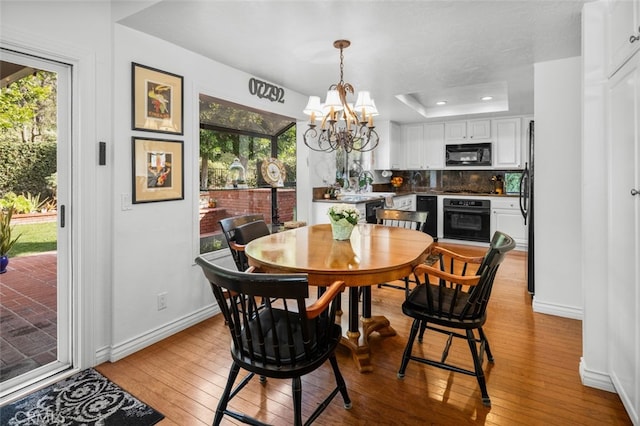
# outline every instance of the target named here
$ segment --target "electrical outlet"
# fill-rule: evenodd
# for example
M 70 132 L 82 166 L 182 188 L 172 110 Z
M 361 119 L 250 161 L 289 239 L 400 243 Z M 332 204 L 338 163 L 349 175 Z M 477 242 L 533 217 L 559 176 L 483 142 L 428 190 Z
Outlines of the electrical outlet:
M 168 293 L 164 292 L 163 293 L 159 293 L 157 297 L 157 307 L 158 311 L 162 310 L 167 308 L 167 294 Z

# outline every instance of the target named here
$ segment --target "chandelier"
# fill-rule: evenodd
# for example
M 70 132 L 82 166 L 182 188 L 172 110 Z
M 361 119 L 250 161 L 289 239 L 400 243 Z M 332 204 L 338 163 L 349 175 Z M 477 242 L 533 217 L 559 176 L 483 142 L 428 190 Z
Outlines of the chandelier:
M 379 144 L 379 138 L 373 123 L 373 116 L 379 115 L 375 104 L 368 91 L 362 91 L 358 93 L 355 106 L 347 101 L 347 93 L 354 94 L 354 87 L 343 80 L 343 50 L 351 45 L 349 40 L 338 40 L 334 42 L 334 47 L 340 50 L 340 79 L 338 83 L 330 86 L 324 104 L 320 103 L 320 96 L 310 96 L 309 101 L 304 110 L 305 114 L 310 115 L 309 127 L 303 135 L 304 143 L 312 150 L 323 152 L 331 152 L 341 149 L 348 153 L 354 151 L 364 152 L 373 150 Z M 316 124 L 316 119 L 321 119 L 319 130 Z

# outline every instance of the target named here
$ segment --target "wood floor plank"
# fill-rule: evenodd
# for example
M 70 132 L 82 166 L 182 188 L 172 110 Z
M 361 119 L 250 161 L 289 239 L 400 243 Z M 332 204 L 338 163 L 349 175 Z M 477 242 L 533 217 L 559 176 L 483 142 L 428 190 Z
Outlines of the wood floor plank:
M 401 309 L 404 292 L 389 288 L 372 288 L 372 310 L 374 315 L 386 315 L 397 333 L 394 337 L 381 338 L 374 333 L 371 337 L 373 373 L 363 374 L 356 371 L 349 352 L 340 346 L 336 354 L 353 403 L 351 411 L 344 409 L 339 395 L 314 424 L 323 425 L 431 424 L 437 425 L 632 425 L 617 394 L 582 386 L 578 371 L 582 349 L 582 321 L 535 313 L 531 309 L 531 296 L 526 292 L 525 257 L 521 252 L 510 252 L 501 266 L 496 279 L 485 328 L 495 360 L 495 364 L 484 363 L 492 406 L 488 408 L 482 405 L 476 378 L 410 362 L 403 381 L 396 377 L 412 320 L 403 315 Z M 217 315 L 115 363 L 106 363 L 96 367 L 100 372 L 165 415 L 161 426 L 211 424 L 219 396 L 224 388 L 231 363 L 228 334 L 221 317 Z M 254 379 L 229 405 L 278 426 L 292 423 L 290 381 L 269 380 L 266 386 Z M 334 381 L 329 365 L 303 378 L 303 416 L 308 416 L 333 385 Z M 427 333 L 422 344 L 416 343 L 415 351 L 440 352 L 444 337 Z M 449 358 L 470 367 L 471 361 L 466 342 L 454 342 Z M 476 247 L 445 245 L 469 255 L 477 255 L 485 250 Z M 234 420 L 225 418 L 223 424 L 239 424 Z

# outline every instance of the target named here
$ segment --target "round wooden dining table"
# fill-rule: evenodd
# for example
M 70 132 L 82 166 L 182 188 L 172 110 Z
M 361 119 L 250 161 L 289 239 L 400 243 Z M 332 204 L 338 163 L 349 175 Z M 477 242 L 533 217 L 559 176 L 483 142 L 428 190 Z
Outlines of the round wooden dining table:
M 351 350 L 355 363 L 361 372 L 372 371 L 368 338 L 371 333 L 377 332 L 383 337 L 396 335 L 386 317 L 371 315 L 371 286 L 403 278 L 411 274 L 415 266 L 425 262 L 434 239 L 428 234 L 418 231 L 396 227 L 370 224 L 357 224 L 349 240 L 339 241 L 333 240 L 331 224 L 320 224 L 292 229 L 262 237 L 252 241 L 244 248 L 249 264 L 266 273 L 308 273 L 309 284 L 322 287 L 341 279 L 349 289 L 349 308 L 347 333 L 342 337 L 342 343 Z M 362 318 L 359 313 L 359 289 L 362 289 Z

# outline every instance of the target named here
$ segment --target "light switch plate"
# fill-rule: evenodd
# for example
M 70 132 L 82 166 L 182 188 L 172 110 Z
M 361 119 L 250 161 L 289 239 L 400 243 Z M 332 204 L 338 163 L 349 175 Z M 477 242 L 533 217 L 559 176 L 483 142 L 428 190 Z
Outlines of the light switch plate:
M 132 210 L 132 201 L 131 194 L 129 193 L 122 193 L 121 196 L 121 207 L 122 211 L 125 211 Z

